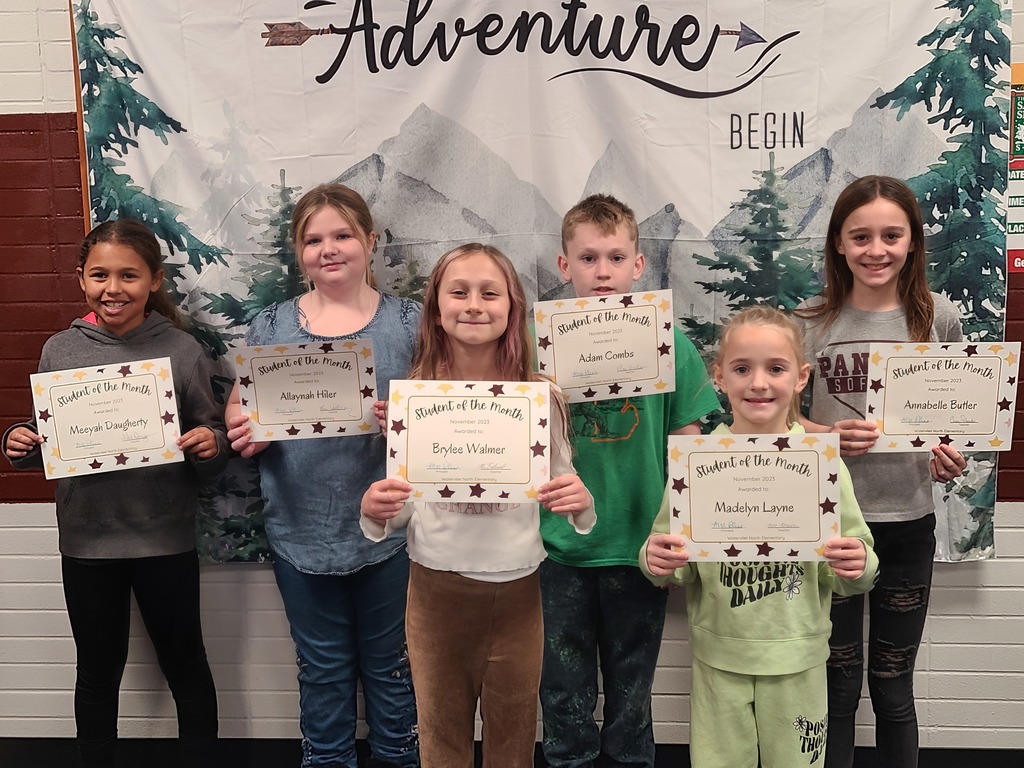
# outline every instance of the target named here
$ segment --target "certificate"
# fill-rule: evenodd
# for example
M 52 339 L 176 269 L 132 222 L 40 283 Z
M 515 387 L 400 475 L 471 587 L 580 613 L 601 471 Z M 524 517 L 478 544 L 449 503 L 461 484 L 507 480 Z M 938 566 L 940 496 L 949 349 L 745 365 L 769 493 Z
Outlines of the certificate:
M 876 422 L 880 435 L 871 452 L 905 452 L 928 451 L 937 443 L 950 445 L 962 451 L 1007 451 L 1011 448 L 1020 348 L 1020 342 L 957 342 L 937 343 L 870 344 L 867 363 L 866 419 Z
M 122 470 L 183 461 L 184 457 L 176 442 L 181 434 L 170 359 L 164 357 L 118 364 L 34 374 L 30 376 L 37 429 L 44 441 L 42 447 L 44 475 L 49 479 Z
M 569 402 L 585 402 L 675 391 L 675 362 L 671 290 L 660 290 L 645 293 L 623 294 L 541 302 L 534 303 L 534 313 L 539 370 L 551 376 L 562 390 Z
M 375 363 L 372 342 L 366 338 L 342 342 L 291 344 L 256 347 L 243 347 L 233 350 L 242 411 L 251 417 L 254 441 L 270 441 L 360 435 L 379 430 L 372 408 L 376 395 Z
M 839 439 L 837 434 L 801 434 L 669 436 L 669 500 L 671 511 L 671 532 L 684 537 L 691 562 L 742 561 L 797 561 L 822 560 L 826 541 L 841 534 L 839 499 Z
M 404 477 L 414 488 L 414 501 L 443 501 L 509 503 L 537 502 L 538 488 L 550 479 L 551 447 L 549 425 L 550 387 L 548 383 L 461 381 L 392 380 L 387 419 L 388 475 Z

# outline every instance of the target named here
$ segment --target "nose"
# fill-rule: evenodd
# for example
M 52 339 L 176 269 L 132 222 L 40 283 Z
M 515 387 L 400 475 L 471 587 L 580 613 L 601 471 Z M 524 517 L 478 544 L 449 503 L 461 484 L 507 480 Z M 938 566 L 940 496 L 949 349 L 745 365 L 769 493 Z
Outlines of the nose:
M 481 294 L 477 291 L 469 291 L 467 298 L 466 311 L 471 313 L 478 314 L 482 311 L 481 306 Z
M 872 238 L 869 243 L 868 254 L 872 256 L 885 256 L 885 245 L 880 238 Z
M 751 380 L 751 388 L 755 390 L 763 390 L 767 388 L 767 378 L 763 370 L 758 369 L 753 372 Z
M 607 279 L 610 275 L 610 261 L 606 258 L 597 258 L 596 275 L 599 279 Z
M 119 294 L 122 290 L 122 284 L 120 279 L 115 276 L 110 276 L 107 281 L 105 288 L 105 292 L 109 294 Z

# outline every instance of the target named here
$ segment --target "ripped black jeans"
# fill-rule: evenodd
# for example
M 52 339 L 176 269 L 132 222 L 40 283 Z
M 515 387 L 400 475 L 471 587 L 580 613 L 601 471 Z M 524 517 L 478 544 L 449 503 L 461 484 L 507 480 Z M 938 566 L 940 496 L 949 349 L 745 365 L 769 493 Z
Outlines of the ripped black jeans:
M 935 542 L 935 515 L 931 514 L 917 520 L 891 523 L 869 523 L 879 561 L 879 579 L 869 594 L 868 686 L 876 723 L 876 755 L 880 768 L 915 768 L 918 764 L 918 726 L 914 699 L 913 676 L 917 653 L 923 634 L 932 577 Z M 851 768 L 854 760 L 855 713 L 860 700 L 863 675 L 863 630 L 864 594 L 847 598 L 834 597 L 831 613 L 833 625 L 827 666 L 828 684 L 829 727 L 825 768 Z

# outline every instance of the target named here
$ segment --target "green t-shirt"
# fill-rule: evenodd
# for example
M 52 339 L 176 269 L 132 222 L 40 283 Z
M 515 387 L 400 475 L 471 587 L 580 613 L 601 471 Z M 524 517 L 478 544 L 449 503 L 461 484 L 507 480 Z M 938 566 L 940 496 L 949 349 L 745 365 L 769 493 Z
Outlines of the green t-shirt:
M 679 329 L 674 328 L 676 380 L 675 392 L 570 405 L 574 467 L 595 500 L 597 522 L 589 536 L 579 536 L 557 516 L 542 508 L 541 533 L 549 556 L 558 563 L 571 566 L 637 565 L 637 552 L 649 533 L 660 506 L 666 479 L 667 435 L 719 408 L 719 401 L 710 383 L 704 363 L 693 345 Z

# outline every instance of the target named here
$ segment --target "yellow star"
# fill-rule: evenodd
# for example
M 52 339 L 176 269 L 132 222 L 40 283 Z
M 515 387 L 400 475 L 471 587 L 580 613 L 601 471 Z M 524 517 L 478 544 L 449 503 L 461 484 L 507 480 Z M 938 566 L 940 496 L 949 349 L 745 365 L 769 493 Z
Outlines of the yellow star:
M 576 306 L 582 309 L 587 307 L 589 303 L 587 299 L 581 298 L 575 302 Z
M 807 435 L 801 442 L 806 445 L 812 447 L 818 443 L 820 439 L 812 435 Z
M 282 354 L 288 351 L 288 347 L 281 345 L 280 345 L 276 347 L 274 351 L 280 354 Z
M 407 465 L 403 465 L 399 464 L 397 469 L 396 474 L 403 479 L 407 479 Z
M 902 351 L 903 349 L 903 345 L 901 344 L 895 344 L 892 348 L 896 351 Z
M 274 437 L 274 435 L 273 431 L 269 430 L 265 432 L 265 437 L 269 439 Z
M 68 474 L 72 474 L 76 472 L 77 468 L 77 466 L 73 465 L 67 467 L 67 472 Z
M 668 311 L 670 304 L 667 300 L 663 300 L 659 306 L 660 310 L 664 312 Z
M 41 396 L 45 390 L 43 386 L 37 383 L 34 387 L 33 390 L 36 396 Z
M 890 449 L 894 449 L 897 447 L 897 443 L 895 441 L 891 441 L 887 444 Z
M 165 460 L 169 460 L 173 459 L 176 453 L 169 449 L 161 454 Z
M 423 390 L 426 386 L 425 382 L 421 381 L 416 381 L 414 385 L 414 387 L 418 390 Z
M 880 433 L 884 433 L 884 420 L 882 419 L 878 419 L 876 423 L 877 428 Z
M 368 359 L 372 353 L 370 347 L 364 347 L 360 350 L 359 354 L 361 354 L 364 359 Z
M 819 556 L 820 557 L 824 557 L 824 553 L 826 548 L 824 544 L 814 550 Z
M 392 391 L 390 398 L 391 402 L 397 405 L 404 396 L 397 390 Z
M 997 437 L 996 437 L 989 441 L 990 446 L 997 448 L 1001 446 L 1005 442 Z
M 170 372 L 166 369 L 161 368 L 159 373 L 158 375 L 162 380 L 166 380 L 170 375 Z
M 923 355 L 925 353 L 930 349 L 929 345 L 925 344 L 921 344 L 914 348 L 914 349 Z
M 680 534 L 681 536 L 688 539 L 692 539 L 692 528 L 690 524 L 685 524 L 681 527 Z
M 58 381 L 62 378 L 61 374 L 57 373 L 56 374 L 52 374 L 51 377 L 53 380 Z
M 543 311 L 537 310 L 535 314 L 536 323 L 543 324 L 546 318 L 546 316 Z
M 236 355 L 234 359 L 236 365 L 240 366 L 244 365 L 245 361 L 245 360 L 244 356 L 240 355 Z
M 679 450 L 677 446 L 672 446 L 669 454 L 670 458 L 673 462 L 677 462 L 684 454 L 683 452 Z
M 719 439 L 718 444 L 724 447 L 728 448 L 736 442 L 735 440 L 729 437 L 724 437 Z
M 883 357 L 879 352 L 875 351 L 871 357 L 871 363 L 877 366 L 882 361 Z
M 555 300 L 555 306 L 559 308 L 562 308 L 565 304 L 565 302 L 561 300 L 557 300 L 556 302 Z
M 46 466 L 46 472 L 47 476 L 52 476 L 55 472 L 55 467 L 51 464 L 48 462 Z
M 346 349 L 351 351 L 353 349 L 357 346 L 357 342 L 351 340 L 343 343 L 342 346 Z
M 515 390 L 521 394 L 526 394 L 530 389 L 530 385 L 523 383 L 516 386 Z
M 542 392 L 538 392 L 535 398 L 534 397 L 534 402 L 536 402 L 538 406 L 543 406 L 546 401 L 544 394 Z
M 453 385 L 446 383 L 442 383 L 438 385 L 438 389 L 447 395 L 449 391 L 453 389 Z
M 415 491 L 412 493 L 412 497 L 417 499 L 422 498 L 424 494 L 423 493 L 422 491 Z
M 538 495 L 538 491 L 532 485 L 529 489 L 524 492 L 524 495 L 531 500 L 535 500 Z
M 151 361 L 147 361 L 141 365 L 141 368 L 148 372 L 156 365 Z
M 647 293 L 642 296 L 642 300 L 648 304 L 652 302 L 656 295 L 652 293 Z
M 827 461 L 833 461 L 836 457 L 836 451 L 830 444 L 821 452 Z
M 375 423 L 371 425 L 365 422 L 359 425 L 359 429 L 364 432 L 370 430 L 370 429 L 379 426 Z
M 654 385 L 656 390 L 660 391 L 664 389 L 669 385 L 663 381 L 660 380 Z
M 838 535 L 840 531 L 840 527 L 838 523 L 839 522 L 837 522 L 833 524 L 832 529 L 833 534 Z
M 78 371 L 73 374 L 74 377 L 80 381 L 88 374 L 84 371 Z
M 696 437 L 694 441 L 698 446 L 702 446 L 703 444 L 706 440 L 706 438 L 702 437 Z
M 706 558 L 710 556 L 710 553 L 707 551 L 703 549 L 699 551 L 698 556 L 701 558 Z
M 56 458 L 60 458 L 59 449 L 55 447 L 51 449 L 51 457 Z
M 253 410 L 249 415 L 250 415 L 250 420 L 258 423 L 259 421 L 259 417 L 258 412 L 257 410 Z
M 1000 352 L 1005 348 L 999 344 L 993 344 L 987 348 L 994 354 L 998 356 L 999 352 Z
M 1015 365 L 1016 357 L 1014 353 L 1010 352 L 1006 357 L 1006 361 L 1008 365 Z

